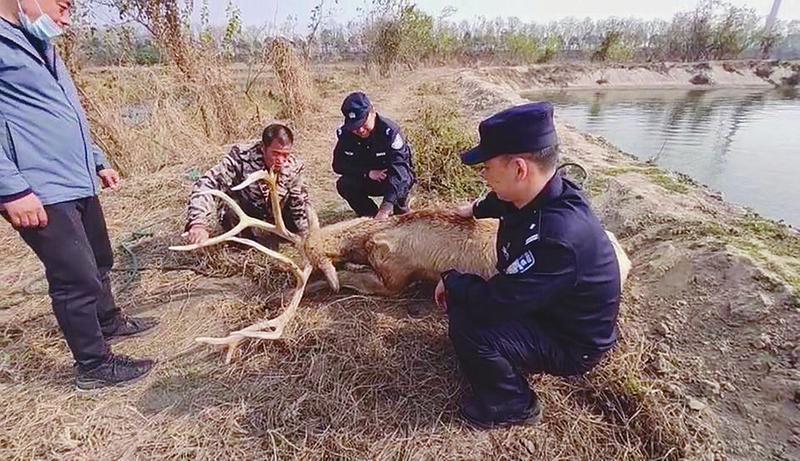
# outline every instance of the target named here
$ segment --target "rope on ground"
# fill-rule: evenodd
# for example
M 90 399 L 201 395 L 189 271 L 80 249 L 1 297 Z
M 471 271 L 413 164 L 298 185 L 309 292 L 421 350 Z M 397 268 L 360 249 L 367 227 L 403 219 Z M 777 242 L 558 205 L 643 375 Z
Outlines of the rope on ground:
M 165 217 L 144 227 L 134 230 L 129 238 L 123 241 L 120 245 L 122 249 L 131 259 L 131 264 L 126 268 L 119 268 L 114 271 L 129 272 L 130 274 L 118 292 L 123 292 L 129 289 L 132 284 L 139 277 L 140 269 L 138 257 L 134 251 L 134 247 L 140 243 L 140 240 L 146 237 L 151 237 L 155 234 L 147 230 L 171 217 Z
M 133 283 L 138 278 L 140 270 L 138 258 L 133 249 L 143 237 L 152 237 L 154 233 L 145 231 L 143 230 L 153 226 L 152 225 L 136 230 L 132 233 L 131 237 L 125 240 L 121 243 L 121 247 L 125 253 L 127 253 L 131 260 L 130 267 L 121 269 L 129 273 L 129 275 L 123 286 L 117 291 L 121 293 L 128 290 Z
M 149 225 L 133 231 L 130 237 L 122 242 L 120 246 L 124 252 L 128 255 L 131 261 L 130 265 L 127 267 L 111 269 L 115 272 L 126 272 L 130 274 L 127 279 L 117 293 L 121 293 L 129 289 L 142 271 L 159 271 L 163 272 L 176 271 L 191 271 L 197 274 L 209 277 L 213 277 L 213 275 L 191 266 L 149 266 L 145 267 L 140 265 L 139 260 L 134 250 L 137 245 L 140 244 L 142 239 L 147 237 L 151 237 L 155 234 L 146 230 L 168 219 L 167 217 Z

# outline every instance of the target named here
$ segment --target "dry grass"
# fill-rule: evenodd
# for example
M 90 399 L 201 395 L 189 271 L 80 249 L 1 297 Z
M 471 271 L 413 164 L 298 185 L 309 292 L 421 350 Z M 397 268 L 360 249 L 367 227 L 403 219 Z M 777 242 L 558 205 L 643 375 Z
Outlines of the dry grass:
M 105 149 L 111 162 L 126 176 L 150 173 L 179 164 L 197 164 L 198 159 L 207 159 L 219 153 L 220 145 L 234 138 L 239 139 L 252 137 L 274 113 L 274 103 L 266 92 L 257 96 L 263 120 L 258 117 L 252 103 L 246 100 L 243 90 L 232 82 L 215 84 L 187 82 L 169 69 L 156 67 L 136 69 L 116 68 L 84 72 L 80 79 L 89 116 L 97 143 Z M 225 115 L 220 115 L 223 109 L 217 112 L 204 109 L 216 105 L 224 109 Z
M 160 357 L 159 370 L 143 385 L 126 392 L 109 392 L 95 399 L 76 397 L 65 384 L 70 377 L 65 348 L 51 318 L 40 318 L 5 329 L 0 344 L 3 348 L 0 454 L 6 459 L 109 459 L 135 453 L 139 459 L 231 458 L 318 459 L 485 459 L 681 459 L 693 440 L 680 406 L 670 404 L 653 381 L 642 376 L 647 358 L 640 339 L 626 340 L 610 360 L 585 380 L 570 382 L 555 378 L 534 378 L 545 407 L 545 423 L 537 428 L 474 432 L 462 426 L 455 417 L 455 403 L 462 388 L 442 317 L 430 303 L 427 291 L 411 293 L 407 299 L 383 300 L 354 296 L 308 300 L 285 342 L 248 344 L 238 363 L 228 369 L 220 365 L 218 356 L 204 348 L 190 345 L 192 335 L 208 330 L 210 324 L 242 325 L 259 315 L 263 305 L 275 312 L 277 286 L 263 287 L 268 277 L 251 254 L 224 251 L 179 259 L 147 246 L 139 249 L 143 265 L 188 265 L 216 276 L 236 276 L 237 283 L 215 285 L 206 278 L 146 271 L 124 302 L 128 311 L 156 310 L 165 322 L 157 335 L 124 350 Z M 421 317 L 409 317 L 407 308 L 423 306 Z
M 271 63 L 280 85 L 282 96 L 281 100 L 282 106 L 281 116 L 300 122 L 305 121 L 308 115 L 315 107 L 315 92 L 313 82 L 309 75 L 304 62 L 294 51 L 290 43 L 282 39 L 274 39 L 265 50 L 265 60 Z
M 228 369 L 219 365 L 219 355 L 189 344 L 191 336 L 209 328 L 209 316 L 228 325 L 245 324 L 266 301 L 269 310 L 277 304 L 263 298 L 265 291 L 242 282 L 262 280 L 257 272 L 244 271 L 237 284 L 212 286 L 198 279 L 187 281 L 169 275 L 145 274 L 133 293 L 140 308 L 156 303 L 151 289 L 162 295 L 206 288 L 205 295 L 192 295 L 185 304 L 172 299 L 156 308 L 165 322 L 156 336 L 132 347 L 135 352 L 160 357 L 159 370 L 143 385 L 126 392 L 110 392 L 93 399 L 74 396 L 65 384 L 70 378 L 65 348 L 51 319 L 38 319 L 3 332 L 3 393 L 0 399 L 0 448 L 3 459 L 109 459 L 135 454 L 138 459 L 232 458 L 257 459 L 485 459 L 681 459 L 693 442 L 680 407 L 669 403 L 653 382 L 641 376 L 646 356 L 639 341 L 626 341 L 606 364 L 586 380 L 571 383 L 555 378 L 534 379 L 545 406 L 545 423 L 536 428 L 475 432 L 463 427 L 455 416 L 455 402 L 462 389 L 443 318 L 428 301 L 428 293 L 413 293 L 410 298 L 387 301 L 357 296 L 309 300 L 285 341 L 248 344 L 238 363 Z M 239 271 L 242 261 L 228 265 L 214 259 L 220 275 Z M 407 307 L 424 305 L 422 317 L 408 317 Z M 208 268 L 201 256 L 198 267 Z
M 414 158 L 417 175 L 417 186 L 435 199 L 451 201 L 472 199 L 480 195 L 485 188 L 476 170 L 462 164 L 459 154 L 475 146 L 476 142 L 474 131 L 470 130 L 451 101 L 446 102 L 427 102 L 423 104 L 409 132 L 409 141 L 414 150 Z
M 250 137 L 275 115 L 273 97 L 269 91 L 253 91 L 254 82 L 262 76 L 265 63 L 252 63 L 251 68 L 258 69 L 254 78 L 241 85 L 228 67 L 221 65 L 221 58 L 213 48 L 205 46 L 188 33 L 184 20 L 191 12 L 192 4 L 173 0 L 128 0 L 115 3 L 121 10 L 121 17 L 140 23 L 153 35 L 155 44 L 172 65 L 161 67 L 147 67 L 132 69 L 119 68 L 82 72 L 74 62 L 73 71 L 81 91 L 96 141 L 106 151 L 112 164 L 125 176 L 153 172 L 189 159 L 194 160 L 223 144 Z M 61 47 L 67 53 L 77 46 L 73 37 Z

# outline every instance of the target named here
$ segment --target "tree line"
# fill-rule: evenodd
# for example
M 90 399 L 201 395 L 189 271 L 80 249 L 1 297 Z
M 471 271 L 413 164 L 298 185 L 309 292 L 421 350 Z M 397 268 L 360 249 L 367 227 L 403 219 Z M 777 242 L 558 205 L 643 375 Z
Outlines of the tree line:
M 99 5 L 119 16 L 119 22 L 98 25 L 90 13 L 79 15 L 80 57 L 89 65 L 139 65 L 156 64 L 170 59 L 154 38 L 154 31 L 137 20 L 141 15 L 171 8 L 194 45 L 206 48 L 226 62 L 249 62 L 260 59 L 267 44 L 279 36 L 287 39 L 307 60 L 315 62 L 358 61 L 375 64 L 387 70 L 395 66 L 501 64 L 523 64 L 583 60 L 623 62 L 630 61 L 691 61 L 748 58 L 790 59 L 800 57 L 800 20 L 778 21 L 771 30 L 765 30 L 764 19 L 751 8 L 737 6 L 718 0 L 701 0 L 693 10 L 676 13 L 671 20 L 646 20 L 631 18 L 580 19 L 572 17 L 546 23 L 529 23 L 514 17 L 452 21 L 455 8 L 446 8 L 437 16 L 426 13 L 409 0 L 376 0 L 355 19 L 343 24 L 329 19 L 337 0 L 320 0 L 309 13 L 308 30 L 296 31 L 296 18 L 290 18 L 280 27 L 244 27 L 240 11 L 232 0 L 228 3 L 226 24 L 219 26 L 210 25 L 207 0 L 200 3 L 200 23 L 191 23 L 193 5 L 172 0 L 84 0 L 77 3 L 84 13 Z

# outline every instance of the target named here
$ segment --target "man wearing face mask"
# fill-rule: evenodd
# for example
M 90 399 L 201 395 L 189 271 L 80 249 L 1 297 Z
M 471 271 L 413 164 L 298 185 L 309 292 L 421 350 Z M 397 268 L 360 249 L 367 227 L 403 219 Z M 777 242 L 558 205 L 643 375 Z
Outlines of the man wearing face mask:
M 376 113 L 368 97 L 363 92 L 356 92 L 347 96 L 342 105 L 341 109 L 344 116 L 344 124 L 337 132 L 338 140 L 334 150 L 333 171 L 341 175 L 336 184 L 339 193 L 349 204 L 358 216 L 366 216 L 384 219 L 392 214 L 402 214 L 408 212 L 410 191 L 416 179 L 411 156 L 411 149 L 400 128 L 395 122 Z M 370 197 L 383 197 L 379 208 Z
M 109 278 L 113 262 L 112 251 L 98 194 L 101 188 L 120 189 L 120 179 L 99 149 L 93 145 L 87 120 L 75 87 L 64 64 L 51 43 L 70 23 L 71 0 L 0 0 L 0 211 L 43 263 L 55 316 L 76 362 L 76 387 L 82 391 L 133 383 L 148 374 L 154 363 L 150 360 L 137 360 L 111 353 L 110 343 L 142 334 L 157 325 L 155 319 L 126 317 L 116 308 Z

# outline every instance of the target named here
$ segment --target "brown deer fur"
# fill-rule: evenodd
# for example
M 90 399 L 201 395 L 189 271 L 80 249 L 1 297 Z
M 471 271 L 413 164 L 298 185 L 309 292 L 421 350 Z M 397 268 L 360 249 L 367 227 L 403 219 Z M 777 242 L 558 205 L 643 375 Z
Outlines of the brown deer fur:
M 314 267 L 321 270 L 334 290 L 344 286 L 363 293 L 396 295 L 415 280 L 437 281 L 444 270 L 452 269 L 477 274 L 487 279 L 496 273 L 495 241 L 498 228 L 498 220 L 464 218 L 449 210 L 435 209 L 424 209 L 381 221 L 365 218 L 354 219 L 319 228 L 313 218 L 309 236 L 304 245 L 304 253 Z M 623 282 L 630 267 L 630 262 L 613 235 L 609 233 L 619 261 Z M 373 272 L 336 271 L 334 267 L 342 263 L 351 263 L 368 266 Z
M 425 209 L 380 221 L 368 218 L 358 218 L 315 229 L 313 223 L 304 247 L 305 254 L 315 268 L 322 270 L 334 291 L 341 285 L 365 293 L 392 295 L 399 293 L 412 282 L 418 280 L 437 281 L 440 273 L 451 268 L 473 273 L 489 278 L 496 272 L 495 241 L 498 221 L 463 218 L 451 211 L 436 209 Z M 333 267 L 342 263 L 351 263 L 368 266 L 375 272 L 334 271 Z

